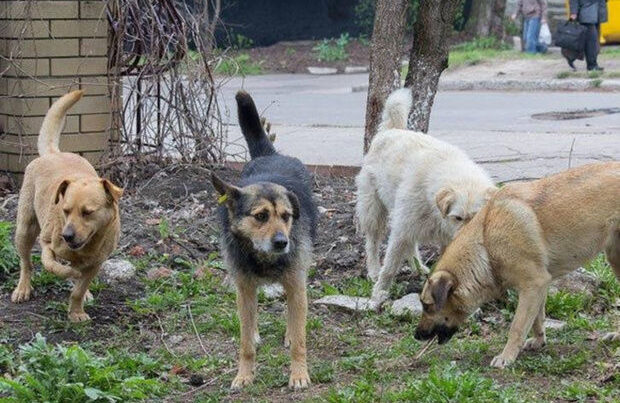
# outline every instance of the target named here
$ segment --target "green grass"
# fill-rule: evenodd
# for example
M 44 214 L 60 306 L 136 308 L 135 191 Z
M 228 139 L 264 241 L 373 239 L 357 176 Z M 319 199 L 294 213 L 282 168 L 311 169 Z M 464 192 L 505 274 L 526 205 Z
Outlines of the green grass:
M 0 221 L 0 273 L 8 274 L 14 272 L 19 266 L 19 259 L 13 244 L 11 237 L 12 224 L 8 222 Z
M 344 32 L 338 39 L 325 39 L 313 48 L 316 55 L 317 61 L 333 62 L 338 61 L 347 60 L 349 56 L 346 51 L 346 47 L 350 41 L 349 34 Z
M 102 357 L 93 355 L 77 345 L 64 346 L 48 344 L 41 335 L 37 334 L 33 342 L 21 346 L 15 353 L 5 346 L 0 347 L 3 352 L 10 355 L 13 372 L 12 378 L 0 377 L 0 395 L 5 392 L 7 402 L 44 401 L 56 402 L 69 401 L 81 402 L 92 401 L 116 401 L 139 400 L 163 395 L 166 390 L 165 386 L 158 378 L 164 368 L 161 363 L 144 354 L 130 354 L 125 352 L 113 351 Z
M 228 75 L 238 75 L 242 76 L 253 75 L 258 75 L 263 73 L 262 62 L 255 62 L 248 53 L 241 53 L 231 58 L 227 57 L 222 58 L 216 66 L 215 71 L 217 74 Z

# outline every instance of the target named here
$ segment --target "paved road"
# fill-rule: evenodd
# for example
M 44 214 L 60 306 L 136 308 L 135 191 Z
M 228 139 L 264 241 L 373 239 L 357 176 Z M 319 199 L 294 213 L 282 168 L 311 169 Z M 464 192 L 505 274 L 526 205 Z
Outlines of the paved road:
M 477 161 L 483 164 L 496 179 L 501 181 L 544 176 L 568 167 L 569 159 L 572 166 L 599 160 L 620 159 L 620 113 L 575 120 L 543 120 L 531 118 L 533 114 L 580 109 L 620 107 L 620 93 L 590 92 L 441 92 L 437 95 L 431 118 L 430 134 L 462 147 Z M 362 156 L 362 141 L 366 92 L 353 92 L 352 88 L 367 85 L 367 74 L 326 76 L 296 75 L 271 75 L 250 77 L 243 80 L 236 77 L 223 85 L 222 102 L 231 115 L 230 139 L 238 138 L 240 134 L 236 124 L 234 93 L 242 87 L 253 95 L 258 106 L 274 124 L 274 129 L 278 135 L 277 145 L 282 151 L 300 157 L 305 163 L 329 165 L 360 165 Z

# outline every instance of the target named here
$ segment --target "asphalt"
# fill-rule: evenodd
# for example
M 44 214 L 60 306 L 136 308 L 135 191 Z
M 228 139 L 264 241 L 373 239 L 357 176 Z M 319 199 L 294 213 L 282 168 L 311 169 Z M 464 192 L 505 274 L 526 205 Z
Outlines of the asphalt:
M 439 91 L 432 112 L 429 134 L 459 146 L 487 169 L 497 181 L 507 181 L 541 177 L 566 168 L 591 162 L 620 159 L 620 113 L 606 114 L 586 118 L 565 120 L 546 120 L 532 116 L 543 113 L 620 107 L 620 92 L 494 91 Z M 235 91 L 242 88 L 252 94 L 262 114 L 270 120 L 277 135 L 276 147 L 284 153 L 298 157 L 307 164 L 359 166 L 362 160 L 362 146 L 366 93 L 353 90 L 367 85 L 367 74 L 321 76 L 284 74 L 235 78 L 223 83 L 220 98 L 222 109 L 229 123 L 230 152 L 240 151 L 242 143 L 236 121 Z

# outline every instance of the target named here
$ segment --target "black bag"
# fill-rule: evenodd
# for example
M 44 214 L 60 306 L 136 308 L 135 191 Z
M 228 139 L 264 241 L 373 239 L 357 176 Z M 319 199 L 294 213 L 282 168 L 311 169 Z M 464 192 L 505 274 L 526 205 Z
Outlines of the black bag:
M 587 28 L 575 21 L 563 21 L 558 26 L 554 38 L 556 46 L 574 51 L 580 53 L 584 51 L 585 46 L 586 32 Z

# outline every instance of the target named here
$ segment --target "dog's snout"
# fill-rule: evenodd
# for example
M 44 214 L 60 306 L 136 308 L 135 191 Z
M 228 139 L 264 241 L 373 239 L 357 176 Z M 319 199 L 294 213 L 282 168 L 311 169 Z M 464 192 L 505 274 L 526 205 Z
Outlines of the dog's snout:
M 274 236 L 272 240 L 273 245 L 275 249 L 280 250 L 281 250 L 285 249 L 288 244 L 288 239 L 285 234 L 281 232 L 277 232 Z
M 62 235 L 63 238 L 66 242 L 71 243 L 75 238 L 75 232 L 73 228 L 69 226 L 70 227 L 67 227 L 63 230 Z

